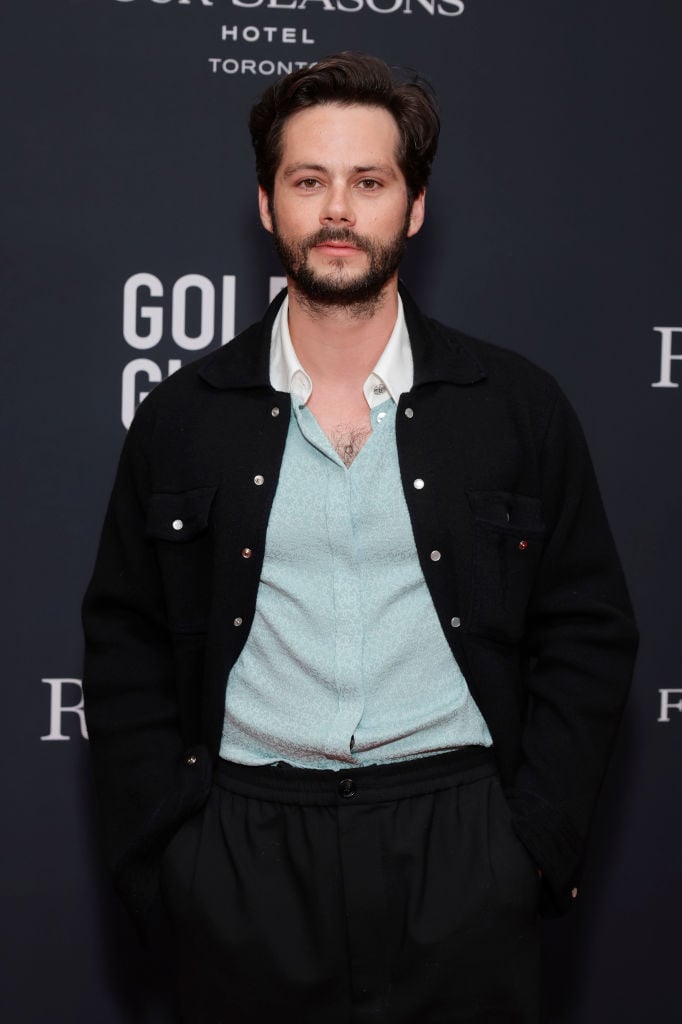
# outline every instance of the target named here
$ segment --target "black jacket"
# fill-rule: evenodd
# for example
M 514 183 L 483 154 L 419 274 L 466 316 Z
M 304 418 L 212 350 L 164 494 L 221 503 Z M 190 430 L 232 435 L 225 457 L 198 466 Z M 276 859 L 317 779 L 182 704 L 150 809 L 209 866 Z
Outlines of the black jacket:
M 545 908 L 566 909 L 575 888 L 589 823 L 628 688 L 637 641 L 628 596 L 579 423 L 553 379 L 520 356 L 464 336 L 424 317 L 402 292 L 414 360 L 414 387 L 400 399 L 396 426 L 402 481 L 422 568 L 446 637 L 488 726 L 517 833 L 543 871 Z M 278 298 L 262 320 L 224 347 L 179 371 L 154 390 L 140 408 L 126 440 L 106 520 L 94 574 L 85 599 L 86 661 L 84 676 L 86 711 L 108 854 L 118 887 L 133 913 L 143 918 L 155 895 L 160 857 L 172 833 L 205 802 L 221 739 L 226 679 L 246 640 L 253 618 L 268 521 L 289 423 L 289 397 L 269 385 L 269 344 Z

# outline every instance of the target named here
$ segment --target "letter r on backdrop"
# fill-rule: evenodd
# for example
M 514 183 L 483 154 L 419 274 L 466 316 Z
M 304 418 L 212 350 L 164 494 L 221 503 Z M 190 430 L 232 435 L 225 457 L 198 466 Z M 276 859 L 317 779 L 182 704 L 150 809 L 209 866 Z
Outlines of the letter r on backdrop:
M 40 681 L 51 687 L 50 702 L 50 728 L 48 734 L 39 737 L 44 741 L 69 741 L 72 737 L 62 732 L 63 716 L 70 713 L 78 716 L 81 738 L 88 739 L 84 710 L 82 683 L 80 679 L 68 678 L 45 678 Z M 66 686 L 77 686 L 77 702 L 73 704 L 63 704 L 63 691 Z

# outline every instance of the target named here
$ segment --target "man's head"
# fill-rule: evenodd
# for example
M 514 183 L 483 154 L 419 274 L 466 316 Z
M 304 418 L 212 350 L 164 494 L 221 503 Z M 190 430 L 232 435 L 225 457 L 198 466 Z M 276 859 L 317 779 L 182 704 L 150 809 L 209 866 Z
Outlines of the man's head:
M 257 161 L 261 220 L 271 233 L 291 285 L 307 300 L 322 306 L 339 305 L 371 308 L 389 280 L 395 278 L 407 238 L 419 231 L 423 218 L 425 188 L 437 144 L 438 118 L 429 91 L 417 82 L 395 83 L 387 66 L 376 58 L 343 53 L 291 75 L 269 88 L 251 114 L 251 129 Z
M 406 181 L 409 200 L 413 201 L 426 187 L 437 148 L 440 124 L 432 92 L 425 82 L 415 76 L 402 82 L 394 78 L 389 67 L 381 60 L 373 56 L 346 52 L 324 58 L 311 67 L 296 71 L 270 86 L 252 110 L 249 125 L 255 153 L 258 183 L 272 200 L 276 173 L 282 156 L 282 134 L 287 119 L 299 111 L 322 104 L 359 105 L 380 107 L 388 111 L 395 120 L 399 138 L 396 159 Z

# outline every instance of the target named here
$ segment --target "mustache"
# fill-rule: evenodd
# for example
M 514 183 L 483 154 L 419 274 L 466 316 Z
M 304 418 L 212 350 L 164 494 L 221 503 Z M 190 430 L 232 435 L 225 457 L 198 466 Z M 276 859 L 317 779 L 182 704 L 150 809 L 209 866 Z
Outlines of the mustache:
M 327 227 L 320 229 L 313 234 L 308 236 L 303 240 L 302 248 L 307 249 L 330 242 L 345 243 L 349 244 L 363 251 L 367 251 L 371 246 L 368 240 L 363 237 L 356 234 L 349 228 L 337 228 Z

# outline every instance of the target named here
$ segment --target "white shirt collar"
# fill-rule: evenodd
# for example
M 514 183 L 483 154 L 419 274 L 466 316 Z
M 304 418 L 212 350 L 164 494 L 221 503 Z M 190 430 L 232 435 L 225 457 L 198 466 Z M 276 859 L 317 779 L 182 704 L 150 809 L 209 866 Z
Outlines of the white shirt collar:
M 364 383 L 363 392 L 368 404 L 372 408 L 384 401 L 387 393 L 397 405 L 402 393 L 409 391 L 413 383 L 413 363 L 411 347 L 404 316 L 402 300 L 398 294 L 398 314 L 391 335 L 374 368 Z M 300 362 L 293 345 L 288 326 L 288 296 L 286 296 L 278 312 L 272 328 L 270 356 L 270 383 L 275 390 L 291 393 L 304 404 L 308 402 L 312 391 L 312 381 Z

